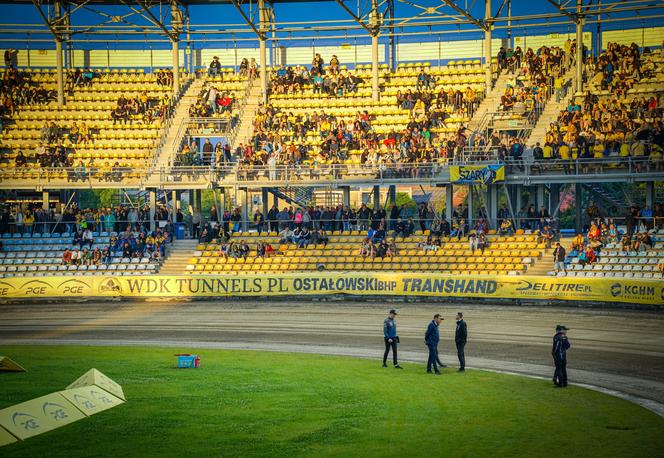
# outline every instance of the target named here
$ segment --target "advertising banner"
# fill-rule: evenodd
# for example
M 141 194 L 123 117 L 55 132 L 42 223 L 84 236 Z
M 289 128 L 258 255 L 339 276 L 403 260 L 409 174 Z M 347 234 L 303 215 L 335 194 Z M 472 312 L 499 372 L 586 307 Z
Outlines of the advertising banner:
M 664 282 L 657 279 L 518 276 L 459 275 L 416 273 L 396 273 L 382 272 L 360 273 L 353 272 L 343 273 L 308 272 L 270 275 L 216 275 L 79 277 L 74 279 L 70 277 L 9 278 L 0 280 L 0 297 L 11 298 L 57 297 L 62 298 L 93 297 L 233 297 L 268 296 L 306 296 L 343 294 L 369 296 L 423 296 L 443 298 L 456 297 L 557 300 L 635 303 L 664 306 Z M 112 390 L 100 385 L 105 390 L 115 394 Z
M 467 166 L 450 166 L 450 181 L 455 184 L 491 184 L 504 181 L 505 177 L 504 165 L 493 164 L 484 166 L 479 165 Z

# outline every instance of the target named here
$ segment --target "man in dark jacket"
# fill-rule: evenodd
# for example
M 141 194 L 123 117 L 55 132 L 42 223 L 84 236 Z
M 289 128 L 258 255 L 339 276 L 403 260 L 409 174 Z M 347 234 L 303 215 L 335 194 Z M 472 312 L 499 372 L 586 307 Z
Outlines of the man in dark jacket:
M 271 209 L 268 212 L 267 217 L 269 225 L 269 230 L 272 232 L 279 232 L 278 217 L 279 211 L 276 205 L 273 205 Z
M 438 326 L 443 319 L 440 314 L 435 314 L 432 321 L 428 325 L 425 335 L 425 343 L 429 351 L 427 366 L 427 373 L 432 373 L 432 367 L 435 374 L 440 375 L 440 372 L 437 366 L 438 356 L 438 349 L 437 349 L 440 338 Z
M 418 209 L 418 213 L 420 228 L 421 229 L 423 233 L 427 228 L 427 222 L 429 214 L 428 209 L 425 203 L 421 203 Z
M 368 224 L 371 217 L 373 213 L 371 209 L 367 207 L 365 203 L 363 203 L 358 211 L 357 216 L 358 220 L 359 230 L 363 231 L 368 230 Z
M 396 310 L 393 309 L 389 311 L 388 317 L 384 321 L 384 332 L 385 350 L 383 358 L 383 367 L 387 367 L 387 359 L 391 348 L 392 350 L 394 369 L 403 369 L 398 363 L 397 354 L 397 346 L 399 339 L 397 332 L 397 327 L 395 318 L 397 314 Z
M 554 263 L 554 267 L 557 272 L 563 271 L 564 272 L 566 271 L 564 262 L 566 254 L 565 250 L 558 241 L 553 252 Z
M 566 357 L 566 351 L 570 348 L 570 344 L 566 334 L 567 328 L 562 325 L 556 325 L 556 333 L 553 339 L 552 355 L 554 360 L 555 370 L 553 381 L 557 388 L 562 388 L 567 386 Z
M 458 312 L 456 317 L 456 321 L 455 340 L 459 362 L 460 365 L 458 371 L 463 373 L 465 370 L 465 356 L 464 351 L 467 339 L 467 326 L 463 318 L 462 312 Z
M 399 209 L 394 202 L 391 205 L 388 224 L 388 230 L 395 230 L 396 226 L 396 223 L 399 218 L 400 211 Z

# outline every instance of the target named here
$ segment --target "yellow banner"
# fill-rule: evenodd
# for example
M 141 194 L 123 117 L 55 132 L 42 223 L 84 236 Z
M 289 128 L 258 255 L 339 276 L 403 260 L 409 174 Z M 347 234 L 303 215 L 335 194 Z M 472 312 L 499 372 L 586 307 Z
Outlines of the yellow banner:
M 480 166 L 450 166 L 450 182 L 457 184 L 490 184 L 504 181 L 505 177 L 504 166 L 493 164 L 492 165 Z
M 442 298 L 460 297 L 557 300 L 634 303 L 656 305 L 664 305 L 664 281 L 653 279 L 592 278 L 569 277 L 458 275 L 415 273 L 368 272 L 338 273 L 314 272 L 267 275 L 245 276 L 225 275 L 86 277 L 73 278 L 69 277 L 10 278 L 0 280 L 0 297 L 16 298 L 54 297 L 65 298 L 88 297 L 201 297 L 292 296 L 341 294 L 372 296 L 424 296 Z
M 0 425 L 5 429 L 18 438 L 24 440 L 28 438 L 60 427 L 86 417 L 81 412 L 59 393 L 53 393 L 48 395 L 15 405 L 0 411 Z

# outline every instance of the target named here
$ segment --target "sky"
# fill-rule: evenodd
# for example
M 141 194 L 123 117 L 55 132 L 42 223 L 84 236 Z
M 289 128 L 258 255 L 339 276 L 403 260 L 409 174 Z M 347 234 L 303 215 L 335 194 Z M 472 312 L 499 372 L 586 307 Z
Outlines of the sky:
M 52 49 L 54 46 L 50 34 L 7 34 L 8 29 L 17 30 L 10 25 L 24 24 L 22 31 L 35 29 L 35 24 L 42 24 L 41 18 L 32 4 L 14 4 L 9 0 L 5 0 L 0 9 L 1 13 L 0 38 L 3 47 Z M 355 25 L 348 14 L 334 1 L 279 3 L 275 5 L 275 15 L 278 22 L 327 21 L 339 21 L 335 25 Z M 192 5 L 189 9 L 191 24 L 210 25 L 212 29 L 220 30 L 219 25 L 236 24 L 238 28 L 244 21 L 232 4 L 222 5 Z M 132 13 L 126 6 L 93 6 L 87 5 L 74 13 L 73 25 L 93 25 L 105 21 L 110 17 Z M 118 48 L 144 48 L 148 37 L 143 34 L 130 36 L 119 34 L 94 37 L 98 43 L 75 43 L 75 47 L 80 49 L 105 48 L 109 43 Z M 442 3 L 437 0 L 395 0 L 395 9 L 397 18 L 406 18 L 424 12 L 422 7 L 437 8 L 437 14 L 455 14 L 451 7 L 439 7 Z M 512 22 L 512 34 L 536 33 L 540 34 L 573 32 L 574 26 L 562 17 L 539 22 L 550 25 L 534 27 L 516 21 Z M 657 13 L 664 13 L 664 6 L 657 10 L 645 10 L 636 16 L 633 12 L 613 14 L 610 19 L 627 16 L 635 18 L 628 23 L 606 23 L 602 25 L 603 30 L 625 28 L 663 26 L 664 19 L 642 19 Z M 512 0 L 511 11 L 513 17 L 524 15 L 555 12 L 555 8 L 545 0 Z M 483 34 L 473 26 L 463 26 L 469 33 L 458 33 L 458 25 L 434 28 L 422 27 L 409 29 L 425 35 L 445 31 L 445 39 L 479 39 Z M 332 32 L 321 32 L 314 34 L 322 41 L 341 43 L 345 41 L 370 42 L 366 30 L 343 29 Z M 456 3 L 477 18 L 484 17 L 484 0 L 460 0 Z M 235 39 L 239 46 L 256 46 L 255 36 L 250 33 L 234 33 L 223 35 L 228 39 Z M 367 13 L 370 7 L 370 0 L 345 1 L 348 8 L 356 12 Z M 192 37 L 196 43 L 195 47 L 220 46 L 220 42 L 212 42 L 214 36 L 207 34 Z M 311 45 L 311 40 L 284 40 L 286 46 Z M 256 4 L 245 4 L 244 11 L 256 17 Z M 135 14 L 125 18 L 140 25 L 148 23 Z M 503 0 L 493 0 L 493 15 L 497 12 Z M 493 37 L 505 37 L 507 30 L 496 30 Z M 399 41 L 422 40 L 422 34 L 418 38 L 402 36 Z M 283 32 L 282 37 L 296 37 L 303 34 Z M 156 48 L 170 46 L 165 42 L 152 44 Z M 126 38 L 133 38 L 135 43 L 119 43 Z M 594 30 L 597 25 L 591 24 L 584 30 Z M 664 4 L 659 0 L 651 0 L 649 4 Z M 565 22 L 565 25 L 552 25 L 553 22 Z M 159 8 L 153 8 L 155 15 L 159 15 Z M 330 34 L 338 38 L 325 40 Z M 502 16 L 506 16 L 507 8 L 503 8 Z M 165 37 L 152 37 L 162 41 Z M 33 43 L 26 44 L 28 37 Z

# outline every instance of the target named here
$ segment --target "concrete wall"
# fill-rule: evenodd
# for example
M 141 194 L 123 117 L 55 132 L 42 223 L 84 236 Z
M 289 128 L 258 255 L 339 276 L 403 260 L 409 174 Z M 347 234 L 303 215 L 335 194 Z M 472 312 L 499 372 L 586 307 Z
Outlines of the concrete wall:
M 452 40 L 440 35 L 440 41 L 434 37 L 424 37 L 419 42 L 397 43 L 397 62 L 430 61 L 433 65 L 444 64 L 450 60 L 483 58 L 483 40 Z M 171 63 L 171 50 L 134 50 L 94 49 L 92 50 L 74 50 L 73 55 L 73 66 L 81 67 L 88 66 L 95 68 L 113 67 L 120 68 L 149 68 L 169 67 Z M 351 67 L 357 64 L 369 63 L 371 59 L 371 47 L 367 44 L 344 44 L 337 46 L 277 46 L 274 51 L 274 66 L 283 63 L 289 65 L 310 65 L 314 54 L 319 52 L 327 63 L 332 55 L 336 54 L 342 63 Z M 195 49 L 191 56 L 187 55 L 184 49 L 180 49 L 180 63 L 183 67 L 192 57 L 194 66 L 207 66 L 214 56 L 219 56 L 222 66 L 229 67 L 238 66 L 243 57 L 259 59 L 259 48 L 232 48 L 207 48 Z M 635 29 L 606 31 L 602 33 L 602 47 L 605 48 L 608 42 L 617 42 L 627 44 L 634 42 L 640 46 L 659 47 L 664 41 L 664 27 L 652 27 Z M 551 46 L 562 46 L 567 38 L 575 39 L 575 32 L 571 29 L 569 33 L 521 35 L 512 37 L 514 46 L 536 49 L 544 45 Z M 17 53 L 18 66 L 47 67 L 55 67 L 55 50 L 23 49 Z M 495 38 L 492 42 L 492 53 L 494 57 L 500 46 L 507 46 L 507 39 Z M 584 42 L 588 49 L 594 49 L 593 32 L 585 31 Z M 379 47 L 379 58 L 382 63 L 387 63 L 387 44 L 381 43 Z M 268 65 L 272 65 L 270 44 L 268 44 Z
M 664 41 L 664 27 L 655 27 L 651 28 L 646 28 L 617 31 L 607 31 L 602 33 L 602 46 L 604 50 L 609 42 L 616 42 L 628 45 L 632 43 L 635 43 L 641 47 L 661 47 Z
M 543 46 L 555 46 L 562 47 L 567 39 L 576 40 L 576 31 L 571 31 L 573 32 L 567 33 L 527 36 L 513 36 L 514 47 L 519 46 L 525 51 L 528 48 L 535 50 Z M 583 39 L 584 44 L 588 50 L 592 50 L 593 48 L 592 32 L 584 32 Z

